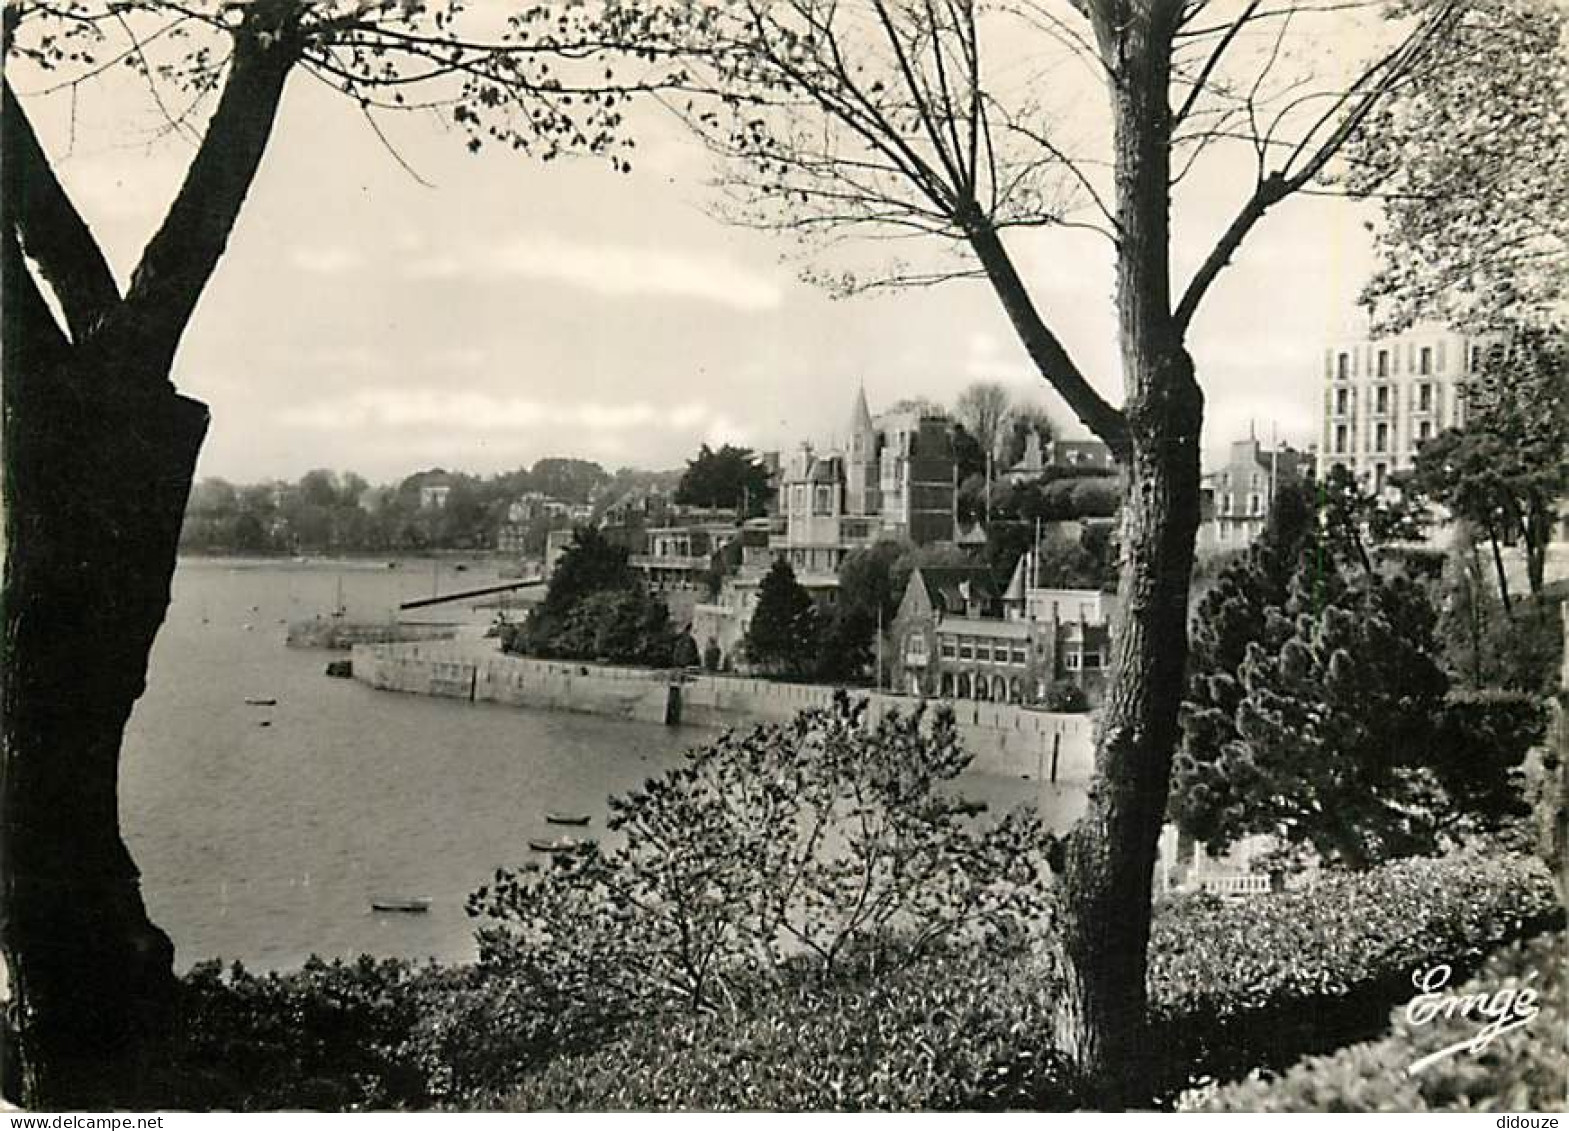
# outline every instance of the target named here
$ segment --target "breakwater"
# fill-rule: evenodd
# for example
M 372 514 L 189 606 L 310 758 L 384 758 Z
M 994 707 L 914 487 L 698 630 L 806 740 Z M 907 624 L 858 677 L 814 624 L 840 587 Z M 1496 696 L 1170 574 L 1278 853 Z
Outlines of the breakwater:
M 787 720 L 801 709 L 830 706 L 836 689 L 830 686 L 782 683 L 722 674 L 678 674 L 664 671 L 511 656 L 471 644 L 363 644 L 353 649 L 353 677 L 377 689 L 539 709 L 558 710 L 709 729 Z M 1093 718 L 1087 715 L 1044 712 L 1007 704 L 961 700 L 951 702 L 964 747 L 973 754 L 975 771 L 1067 783 L 1088 783 L 1093 765 Z M 866 697 L 873 718 L 894 709 L 909 711 L 919 700 L 883 692 L 855 691 Z

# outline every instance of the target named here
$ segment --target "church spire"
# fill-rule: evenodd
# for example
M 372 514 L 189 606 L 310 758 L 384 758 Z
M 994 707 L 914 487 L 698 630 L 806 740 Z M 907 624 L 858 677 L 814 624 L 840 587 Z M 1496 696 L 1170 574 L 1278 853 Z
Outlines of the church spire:
M 868 408 L 863 382 L 858 387 L 855 402 L 852 409 L 849 431 L 851 438 L 859 435 L 863 436 L 873 431 L 873 425 L 871 415 Z

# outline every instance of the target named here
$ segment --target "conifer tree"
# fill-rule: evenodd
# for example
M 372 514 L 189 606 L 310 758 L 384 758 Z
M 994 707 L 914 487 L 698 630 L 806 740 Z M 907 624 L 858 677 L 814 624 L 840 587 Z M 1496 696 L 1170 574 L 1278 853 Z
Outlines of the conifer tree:
M 814 667 L 818 624 L 812 598 L 796 579 L 795 572 L 786 560 L 775 561 L 760 585 L 758 603 L 747 631 L 746 650 L 748 658 L 756 665 L 772 673 L 793 676 L 804 675 Z

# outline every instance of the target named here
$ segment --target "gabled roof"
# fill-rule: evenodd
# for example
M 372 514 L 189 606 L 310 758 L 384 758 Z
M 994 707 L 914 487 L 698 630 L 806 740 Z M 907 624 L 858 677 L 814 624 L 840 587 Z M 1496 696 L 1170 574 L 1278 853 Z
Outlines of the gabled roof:
M 970 599 L 986 604 L 995 600 L 997 596 L 996 586 L 988 570 L 980 566 L 968 567 L 918 567 L 915 573 L 921 580 L 934 607 L 946 612 L 961 612 L 967 607 L 966 590 Z

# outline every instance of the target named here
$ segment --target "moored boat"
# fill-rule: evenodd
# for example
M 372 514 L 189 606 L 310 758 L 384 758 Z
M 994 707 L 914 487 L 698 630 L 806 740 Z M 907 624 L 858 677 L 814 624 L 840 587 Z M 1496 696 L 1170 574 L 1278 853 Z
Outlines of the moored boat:
M 587 814 L 571 814 L 556 812 L 547 812 L 545 816 L 547 823 L 565 826 L 587 826 L 592 818 Z
M 424 913 L 429 911 L 431 901 L 427 898 L 412 898 L 383 897 L 371 899 L 372 910 L 380 912 L 413 913 Z
M 562 837 L 552 840 L 535 838 L 528 841 L 529 847 L 535 851 L 545 853 L 564 853 L 589 847 L 595 842 L 591 840 L 568 837 Z

